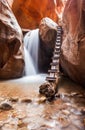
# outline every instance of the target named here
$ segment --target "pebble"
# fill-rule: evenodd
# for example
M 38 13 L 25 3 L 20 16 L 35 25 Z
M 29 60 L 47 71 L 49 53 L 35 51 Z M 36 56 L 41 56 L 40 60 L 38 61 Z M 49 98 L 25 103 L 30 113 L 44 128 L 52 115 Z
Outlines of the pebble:
M 84 123 L 84 127 L 85 125 L 85 119 L 83 121 Z
M 16 125 L 4 124 L 2 128 L 0 129 L 3 130 L 16 130 L 17 128 L 17 126 Z
M 81 111 L 82 114 L 85 115 L 85 108 L 82 108 Z
M 18 127 L 20 128 L 25 127 L 26 124 L 23 122 L 21 121 L 23 120 L 19 120 L 18 123 Z
M 23 98 L 22 100 L 21 98 L 21 103 L 31 103 L 32 101 L 32 100 L 27 98 Z
M 39 105 L 40 103 L 44 103 L 46 101 L 46 97 L 44 96 L 42 96 L 38 101 Z
M 5 100 L 3 97 L 0 97 L 0 103 Z
M 77 96 L 79 94 L 77 92 L 73 92 L 69 95 L 72 96 Z
M 18 128 L 18 130 L 30 130 L 26 127 L 21 127 L 23 128 Z
M 67 110 L 62 110 L 62 113 L 65 115 L 70 115 L 70 112 Z
M 13 117 L 15 117 L 19 119 L 20 120 L 21 120 L 26 117 L 26 111 L 14 111 L 13 113 Z
M 3 110 L 8 110 L 12 109 L 12 105 L 8 102 L 2 102 L 0 105 L 0 109 Z
M 70 120 L 66 118 L 62 117 L 59 117 L 58 120 L 62 127 L 62 128 L 67 127 L 69 126 L 70 122 Z
M 18 100 L 18 97 L 11 97 L 9 100 L 9 101 L 14 102 L 18 102 L 19 98 Z

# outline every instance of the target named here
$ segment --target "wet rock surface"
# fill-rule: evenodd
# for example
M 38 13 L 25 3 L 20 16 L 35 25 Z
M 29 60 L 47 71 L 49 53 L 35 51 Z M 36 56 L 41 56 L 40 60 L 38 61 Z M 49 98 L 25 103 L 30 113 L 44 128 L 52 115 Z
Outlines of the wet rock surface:
M 58 88 L 58 92 L 56 95 L 55 99 L 50 102 L 43 96 L 41 95 L 39 95 L 39 86 L 43 83 L 29 84 L 21 83 L 1 82 L 0 85 L 0 103 L 3 102 L 10 102 L 13 109 L 5 110 L 1 110 L 0 113 L 0 130 L 84 130 L 85 128 L 85 89 L 81 86 L 75 84 L 71 81 L 66 78 L 62 77 L 61 81 L 59 84 Z

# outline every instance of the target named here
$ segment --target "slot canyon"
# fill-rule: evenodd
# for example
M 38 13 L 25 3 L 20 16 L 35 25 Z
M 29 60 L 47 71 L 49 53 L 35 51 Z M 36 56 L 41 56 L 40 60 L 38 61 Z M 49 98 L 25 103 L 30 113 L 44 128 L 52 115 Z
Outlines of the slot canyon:
M 0 130 L 85 130 L 85 52 L 85 22 L 85 0 L 23 0 L 0 0 Z

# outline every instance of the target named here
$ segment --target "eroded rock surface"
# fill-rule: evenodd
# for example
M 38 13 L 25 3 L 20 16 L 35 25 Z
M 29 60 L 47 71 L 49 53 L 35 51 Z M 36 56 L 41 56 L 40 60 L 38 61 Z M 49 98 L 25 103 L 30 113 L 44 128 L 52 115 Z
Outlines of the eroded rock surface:
M 57 25 L 58 27 L 57 23 L 56 23 L 49 18 L 45 17 L 47 18 L 43 18 L 40 23 L 39 28 L 40 41 L 39 52 L 39 68 L 40 72 L 47 72 L 49 67 L 50 67 L 51 59 L 52 61 L 51 57 L 53 56 L 53 52 L 55 44 L 57 31 Z
M 13 14 L 7 2 L 3 0 L 0 0 L 0 79 L 16 78 L 22 76 L 23 74 L 24 67 L 23 52 L 22 38 L 23 38 L 21 29 L 20 28 L 16 20 L 16 19 Z
M 81 85 L 85 86 L 85 21 L 84 23 L 85 19 L 85 1 L 83 0 L 69 0 L 66 5 L 64 12 L 63 19 L 63 24 L 62 24 L 63 26 L 64 34 L 62 46 L 62 52 L 61 61 L 61 65 L 63 69 L 65 74 L 69 76 L 70 78 L 78 83 L 83 84 Z

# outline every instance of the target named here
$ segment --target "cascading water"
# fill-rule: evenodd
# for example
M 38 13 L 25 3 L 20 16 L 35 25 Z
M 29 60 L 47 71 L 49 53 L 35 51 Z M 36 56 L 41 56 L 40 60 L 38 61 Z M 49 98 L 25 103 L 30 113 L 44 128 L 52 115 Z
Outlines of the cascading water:
M 39 41 L 39 29 L 34 29 L 36 30 L 33 30 L 27 33 L 24 38 L 24 44 L 25 58 L 25 75 L 33 75 L 38 73 L 38 55 Z
M 35 70 L 32 59 L 29 52 L 28 51 L 24 46 L 25 58 L 24 56 L 25 60 L 25 75 L 32 75 L 36 74 L 36 70 Z
M 25 64 L 25 76 L 22 76 L 24 77 L 18 79 L 10 80 L 10 82 L 19 83 L 24 83 L 24 86 L 26 83 L 28 87 L 28 84 L 31 84 L 38 85 L 38 83 L 41 84 L 45 82 L 46 74 L 38 74 L 39 70 L 38 72 L 38 57 L 39 41 L 39 29 L 35 29 L 37 30 L 33 30 L 27 33 L 24 38 L 24 48 L 25 58 L 24 56 Z

